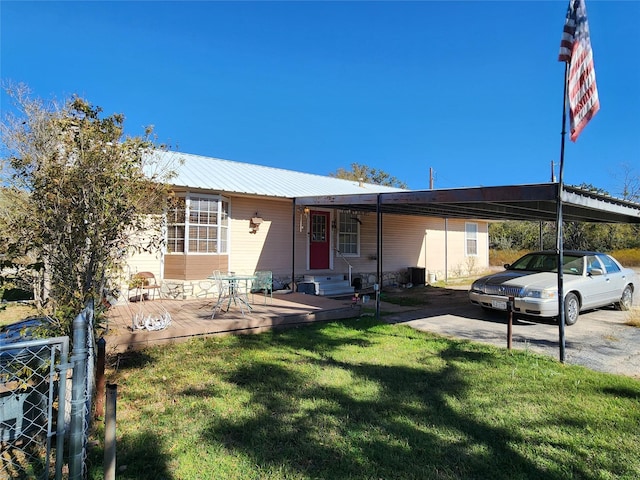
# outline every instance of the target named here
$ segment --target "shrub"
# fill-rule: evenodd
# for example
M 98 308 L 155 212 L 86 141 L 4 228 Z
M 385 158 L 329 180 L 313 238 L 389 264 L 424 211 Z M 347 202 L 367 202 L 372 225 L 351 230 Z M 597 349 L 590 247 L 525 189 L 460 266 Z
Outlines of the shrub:
M 515 250 L 517 249 L 499 250 L 491 249 L 489 253 L 489 262 L 491 266 L 501 266 L 512 263 L 519 258 L 529 252 L 528 250 Z
M 627 249 L 616 250 L 610 253 L 615 258 L 626 267 L 640 267 L 640 248 L 636 248 L 632 249 Z

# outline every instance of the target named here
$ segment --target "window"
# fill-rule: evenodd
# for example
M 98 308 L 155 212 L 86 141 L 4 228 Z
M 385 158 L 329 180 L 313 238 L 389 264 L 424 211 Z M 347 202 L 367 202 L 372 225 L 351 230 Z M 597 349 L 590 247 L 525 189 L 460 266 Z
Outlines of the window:
M 338 249 L 343 255 L 350 256 L 357 256 L 359 253 L 359 228 L 360 222 L 356 216 L 347 212 L 339 212 L 338 227 Z
M 167 213 L 167 248 L 168 252 L 184 252 L 185 242 L 185 199 L 181 197 L 178 197 L 173 199 Z
M 465 238 L 466 256 L 478 256 L 478 225 L 475 223 L 465 223 Z
M 221 197 L 213 196 L 187 196 L 176 199 L 167 213 L 167 247 L 169 253 L 228 253 L 228 235 L 229 221 L 228 217 L 229 207 L 229 202 Z
M 612 260 L 612 258 L 607 255 L 601 254 L 597 256 L 602 262 L 604 265 L 606 269 L 606 273 L 611 273 L 618 272 L 620 271 L 620 267 Z

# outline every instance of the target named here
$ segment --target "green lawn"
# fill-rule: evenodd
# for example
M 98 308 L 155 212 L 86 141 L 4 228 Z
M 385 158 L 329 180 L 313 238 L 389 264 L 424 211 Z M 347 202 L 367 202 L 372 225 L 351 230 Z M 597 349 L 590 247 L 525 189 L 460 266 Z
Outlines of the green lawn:
M 359 479 L 640 479 L 640 381 L 560 364 L 551 358 L 443 338 L 403 326 L 380 324 L 369 318 L 269 333 L 196 340 L 168 347 L 155 348 L 110 359 L 109 382 L 118 384 L 117 425 L 118 479 Z M 90 453 L 90 479 L 102 478 L 102 446 Z M 98 422 L 96 436 L 102 439 L 102 426 Z

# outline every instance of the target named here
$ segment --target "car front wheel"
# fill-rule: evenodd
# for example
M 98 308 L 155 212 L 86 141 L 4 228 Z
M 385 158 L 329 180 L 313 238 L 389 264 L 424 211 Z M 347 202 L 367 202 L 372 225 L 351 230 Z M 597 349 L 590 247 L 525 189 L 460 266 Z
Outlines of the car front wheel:
M 616 305 L 619 310 L 627 311 L 632 308 L 633 300 L 633 290 L 631 286 L 627 285 L 623 291 L 620 300 Z
M 572 325 L 576 323 L 578 319 L 580 310 L 580 306 L 579 301 L 577 297 L 574 293 L 568 293 L 565 298 L 564 304 L 565 316 L 565 325 Z

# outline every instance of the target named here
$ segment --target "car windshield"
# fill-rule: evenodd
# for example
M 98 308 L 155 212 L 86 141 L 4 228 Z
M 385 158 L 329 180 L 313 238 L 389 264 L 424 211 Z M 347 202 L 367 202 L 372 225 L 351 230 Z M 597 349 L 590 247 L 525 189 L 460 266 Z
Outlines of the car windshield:
M 557 257 L 555 253 L 532 253 L 522 257 L 509 266 L 509 270 L 540 272 L 557 272 Z M 563 258 L 563 273 L 581 275 L 583 270 L 584 260 L 584 256 L 566 255 Z

